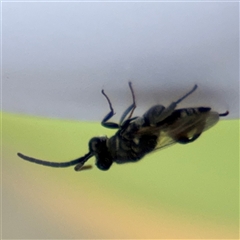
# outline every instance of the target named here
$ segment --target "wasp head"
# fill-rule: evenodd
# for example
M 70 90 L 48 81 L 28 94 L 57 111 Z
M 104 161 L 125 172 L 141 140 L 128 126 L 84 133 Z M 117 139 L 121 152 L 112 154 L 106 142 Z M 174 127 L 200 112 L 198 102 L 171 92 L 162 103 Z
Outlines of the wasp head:
M 89 150 L 92 155 L 95 155 L 96 159 L 96 165 L 99 169 L 104 170 L 108 170 L 110 167 L 112 163 L 112 159 L 107 145 L 108 138 L 106 137 L 93 137 L 89 142 Z

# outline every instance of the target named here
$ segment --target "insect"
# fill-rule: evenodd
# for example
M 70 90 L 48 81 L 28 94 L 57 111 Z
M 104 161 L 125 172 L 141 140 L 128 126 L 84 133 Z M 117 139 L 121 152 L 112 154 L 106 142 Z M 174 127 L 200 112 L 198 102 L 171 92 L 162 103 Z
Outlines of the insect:
M 77 171 L 89 169 L 93 166 L 89 165 L 83 166 L 91 157 L 95 156 L 96 160 L 96 166 L 101 170 L 108 170 L 111 166 L 113 162 L 120 164 L 131 162 L 137 162 L 147 154 L 161 148 L 171 145 L 175 143 L 186 144 L 193 142 L 205 131 L 218 122 L 219 118 L 229 115 L 228 111 L 220 114 L 216 112 L 212 111 L 210 107 L 201 107 L 176 109 L 177 105 L 190 95 L 197 89 L 197 84 L 188 92 L 176 101 L 171 103 L 167 108 L 161 105 L 155 105 L 148 110 L 140 117 L 132 117 L 134 111 L 136 107 L 135 97 L 131 82 L 129 82 L 129 87 L 131 91 L 132 99 L 132 104 L 122 113 L 119 124 L 108 121 L 115 115 L 110 99 L 102 89 L 102 92 L 108 103 L 110 111 L 103 119 L 101 123 L 105 128 L 117 129 L 117 132 L 111 137 L 93 137 L 89 142 L 89 152 L 84 156 L 68 162 L 51 162 L 37 159 L 18 153 L 18 156 L 25 160 L 39 164 L 52 167 L 67 167 L 75 165 L 75 170 Z

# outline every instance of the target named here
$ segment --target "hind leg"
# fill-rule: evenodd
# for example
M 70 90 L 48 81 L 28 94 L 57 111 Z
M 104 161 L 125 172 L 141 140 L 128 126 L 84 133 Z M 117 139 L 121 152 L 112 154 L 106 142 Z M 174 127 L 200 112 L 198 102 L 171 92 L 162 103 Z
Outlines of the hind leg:
M 110 111 L 104 118 L 101 123 L 102 125 L 103 126 L 107 128 L 116 129 L 120 127 L 120 126 L 124 121 L 128 114 L 129 114 L 128 118 L 126 119 L 130 119 L 136 107 L 134 91 L 133 92 L 132 84 L 133 83 L 129 82 L 129 87 L 131 91 L 133 102 L 129 107 L 125 110 L 120 119 L 120 123 L 119 124 L 111 122 L 106 122 L 111 119 L 115 113 L 114 112 L 111 102 L 109 98 L 102 89 L 102 93 L 105 97 L 106 98 L 109 105 Z
M 191 138 L 189 138 L 185 136 L 181 136 L 177 138 L 175 138 L 176 142 L 182 144 L 187 144 L 192 142 L 196 140 L 201 134 L 200 132 L 199 134 L 192 135 L 194 136 Z
M 191 94 L 197 89 L 197 85 L 194 85 L 194 86 L 191 91 L 190 91 L 187 93 L 182 97 L 176 101 L 171 103 L 167 108 L 161 105 L 156 105 L 152 107 L 143 115 L 146 122 L 147 123 L 151 126 L 155 126 L 158 123 L 162 121 L 171 115 L 179 103 L 189 96 Z

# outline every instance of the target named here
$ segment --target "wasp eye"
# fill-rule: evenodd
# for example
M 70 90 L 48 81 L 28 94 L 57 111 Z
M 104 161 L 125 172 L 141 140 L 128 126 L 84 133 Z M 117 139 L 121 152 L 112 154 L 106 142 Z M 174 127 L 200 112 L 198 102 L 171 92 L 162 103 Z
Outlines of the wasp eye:
M 98 145 L 100 141 L 98 138 L 92 138 L 89 143 L 90 152 L 91 151 L 96 151 Z
M 106 137 L 96 137 L 92 138 L 89 142 L 89 146 L 90 152 L 95 152 L 99 150 L 100 147 L 101 149 L 101 146 L 105 146 L 106 142 Z

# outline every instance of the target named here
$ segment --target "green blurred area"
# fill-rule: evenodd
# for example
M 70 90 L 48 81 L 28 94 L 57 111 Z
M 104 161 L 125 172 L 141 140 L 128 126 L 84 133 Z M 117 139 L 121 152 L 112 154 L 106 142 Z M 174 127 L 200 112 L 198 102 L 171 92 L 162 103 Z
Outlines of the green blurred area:
M 147 156 L 137 163 L 132 163 L 121 165 L 114 164 L 108 172 L 102 172 L 96 168 L 83 172 L 75 172 L 72 168 L 58 169 L 41 166 L 24 161 L 16 156 L 17 152 L 41 159 L 52 161 L 68 161 L 88 153 L 88 142 L 91 137 L 104 135 L 111 136 L 115 131 L 104 128 L 98 123 L 61 120 L 2 113 L 2 127 L 3 155 L 12 160 L 3 163 L 3 172 L 9 172 L 14 168 L 24 176 L 44 178 L 49 182 L 55 181 L 56 185 L 61 184 L 68 184 L 73 191 L 79 191 L 82 185 L 90 184 L 96 186 L 95 192 L 107 191 L 121 200 L 125 200 L 134 205 L 144 205 L 160 214 L 163 208 L 169 212 L 182 214 L 181 216 L 191 218 L 196 217 L 202 220 L 207 219 L 217 222 L 233 225 L 238 224 L 239 217 L 239 120 L 222 120 L 214 127 L 205 133 L 196 141 L 187 145 L 176 145 L 161 151 L 157 151 Z M 94 164 L 94 159 L 90 159 L 89 163 Z

